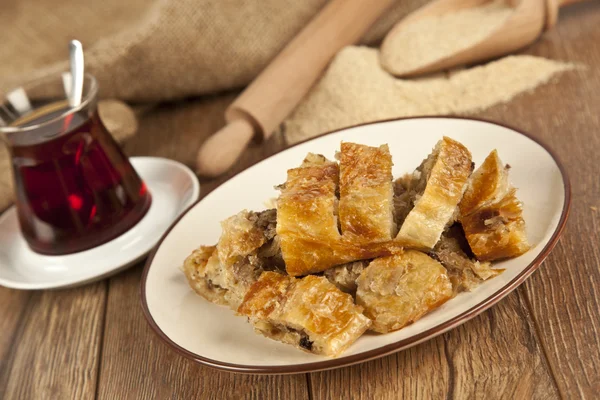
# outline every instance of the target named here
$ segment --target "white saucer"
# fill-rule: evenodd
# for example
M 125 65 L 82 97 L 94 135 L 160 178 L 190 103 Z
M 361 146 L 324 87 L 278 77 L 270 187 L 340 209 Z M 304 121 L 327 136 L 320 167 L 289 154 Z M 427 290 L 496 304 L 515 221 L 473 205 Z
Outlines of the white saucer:
M 104 278 L 130 266 L 146 256 L 177 217 L 198 199 L 200 191 L 199 183 L 194 173 L 183 164 L 167 159 L 151 157 L 134 157 L 129 160 L 146 184 L 152 196 L 152 203 L 146 215 L 131 229 L 115 239 L 102 245 L 89 250 L 62 256 L 47 256 L 33 252 L 28 246 L 20 231 L 15 206 L 8 209 L 0 218 L 0 285 L 18 289 L 47 289 L 74 286 Z

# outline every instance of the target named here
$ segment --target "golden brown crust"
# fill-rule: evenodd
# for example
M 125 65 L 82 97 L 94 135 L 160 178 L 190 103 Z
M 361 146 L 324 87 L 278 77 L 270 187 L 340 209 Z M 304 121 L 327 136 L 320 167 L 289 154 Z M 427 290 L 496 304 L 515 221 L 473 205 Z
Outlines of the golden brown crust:
M 339 241 L 340 236 L 337 226 L 337 202 L 336 193 L 339 175 L 338 165 L 323 158 L 319 162 L 314 155 L 309 155 L 303 166 L 289 170 L 287 180 L 278 200 L 277 233 L 280 238 L 282 252 L 288 273 L 294 276 L 314 272 L 322 260 L 331 258 L 331 252 L 328 246 Z M 316 266 L 311 270 L 310 265 Z
M 387 145 L 376 147 L 344 142 L 341 146 L 340 161 L 340 191 L 339 214 L 343 236 L 352 241 L 365 243 L 390 241 L 395 230 L 393 210 L 392 159 Z
M 478 210 L 471 214 L 461 217 L 461 222 L 471 249 L 480 261 L 490 261 L 519 256 L 530 249 L 525 230 L 525 223 L 522 217 L 522 205 L 515 195 L 515 190 L 511 190 L 500 202 Z
M 414 247 L 428 250 L 434 247 L 446 227 L 453 222 L 453 217 L 467 185 L 468 179 L 472 171 L 471 155 L 468 149 L 460 143 L 445 136 L 436 146 L 432 155 L 425 161 L 423 166 L 430 166 L 430 171 L 420 170 L 419 174 L 426 174 L 419 179 L 426 179 L 426 186 L 421 196 L 414 202 L 414 206 L 404 221 L 397 236 L 398 239 L 405 241 Z
M 489 261 L 519 256 L 529 250 L 530 246 L 527 239 L 525 228 L 525 223 L 522 217 L 522 204 L 516 197 L 516 191 L 508 181 L 508 168 L 504 167 L 496 151 L 494 149 L 474 174 L 460 206 L 460 220 L 469 244 L 473 252 L 480 261 Z
M 364 314 L 370 318 L 373 322 L 371 329 L 377 332 L 384 333 L 397 330 L 417 320 L 427 313 L 450 299 L 453 295 L 452 286 L 445 269 L 441 264 L 425 254 L 418 251 L 408 250 L 402 254 L 376 259 L 363 271 L 357 281 L 358 286 L 356 298 L 357 304 L 364 306 Z
M 362 308 L 354 304 L 351 296 L 340 291 L 324 277 L 308 276 L 302 279 L 298 279 L 272 272 L 264 272 L 260 278 L 248 291 L 242 303 L 238 309 L 238 313 L 249 317 L 257 331 L 271 338 L 295 345 L 301 349 L 324 355 L 335 356 L 339 354 L 357 339 L 370 325 L 370 320 L 361 314 Z
M 508 180 L 508 172 L 498 156 L 497 151 L 493 150 L 486 158 L 482 164 L 472 175 L 468 183 L 467 189 L 459 205 L 462 214 L 467 214 L 492 203 L 497 202 L 503 198 L 507 193 L 510 187 Z
M 281 305 L 286 301 L 290 286 L 296 284 L 293 278 L 273 272 L 265 272 L 247 291 L 243 301 L 240 305 L 237 311 L 240 314 L 254 318 L 264 319 L 269 317 L 277 307 Z
M 347 237 L 340 235 L 337 224 L 337 199 L 336 195 L 339 173 L 338 165 L 322 157 L 310 154 L 301 167 L 289 170 L 287 180 L 278 199 L 277 233 L 280 238 L 282 252 L 288 274 L 298 276 L 321 272 L 333 266 L 357 260 L 366 259 L 392 254 L 400 250 L 403 245 L 399 242 L 365 242 L 356 240 L 356 236 Z
M 221 222 L 222 232 L 217 248 L 220 262 L 227 266 L 231 266 L 237 262 L 240 258 L 245 256 L 262 246 L 266 241 L 263 231 L 248 218 L 250 214 L 246 209 L 237 214 L 228 218 Z
M 284 257 L 287 273 L 293 276 L 302 276 L 314 273 L 322 272 L 333 266 L 339 265 L 354 261 L 375 258 L 395 254 L 401 251 L 405 246 L 401 241 L 393 241 L 381 243 L 372 243 L 361 245 L 350 243 L 343 238 L 338 241 L 330 243 L 317 243 L 298 239 L 294 245 L 297 256 L 292 265 L 287 259 L 284 252 Z

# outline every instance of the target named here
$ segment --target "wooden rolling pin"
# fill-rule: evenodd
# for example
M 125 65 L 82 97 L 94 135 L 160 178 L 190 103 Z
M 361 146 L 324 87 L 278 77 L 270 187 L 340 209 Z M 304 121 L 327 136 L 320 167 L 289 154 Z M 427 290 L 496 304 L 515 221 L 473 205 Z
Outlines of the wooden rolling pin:
M 357 42 L 371 26 L 395 0 L 331 0 L 295 38 L 283 49 L 265 69 L 226 110 L 225 117 L 227 125 L 207 140 L 200 149 L 197 159 L 197 172 L 205 176 L 218 176 L 230 168 L 247 146 L 252 138 L 267 139 L 296 106 L 319 77 L 335 54 L 343 47 Z

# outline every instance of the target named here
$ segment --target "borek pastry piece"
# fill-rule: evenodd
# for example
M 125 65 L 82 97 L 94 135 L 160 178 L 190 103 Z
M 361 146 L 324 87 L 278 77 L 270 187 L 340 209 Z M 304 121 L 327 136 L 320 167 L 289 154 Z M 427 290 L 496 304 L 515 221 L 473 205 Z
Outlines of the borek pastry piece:
M 184 272 L 191 287 L 200 295 L 210 301 L 218 304 L 229 305 L 232 309 L 237 309 L 249 287 L 255 282 L 264 270 L 271 270 L 283 267 L 282 262 L 277 259 L 278 254 L 272 250 L 275 240 L 276 210 L 268 210 L 259 213 L 244 211 L 222 221 L 222 234 L 216 246 L 202 246 L 191 254 L 184 262 Z
M 407 189 L 409 193 L 411 208 L 403 222 L 397 237 L 412 246 L 426 250 L 433 248 L 438 241 L 444 229 L 452 223 L 454 219 L 455 212 L 466 188 L 468 179 L 472 171 L 471 153 L 462 144 L 449 138 L 445 137 L 437 143 L 430 156 L 422 162 L 413 175 Z
M 525 223 L 522 217 L 522 204 L 515 196 L 516 190 L 510 183 L 508 179 L 508 167 L 503 165 L 495 149 L 489 155 L 473 175 L 460 205 L 460 220 L 469 244 L 473 252 L 480 261 L 489 261 L 518 256 L 530 249 L 525 230 Z
M 387 145 L 376 147 L 344 142 L 341 146 L 340 158 L 340 193 L 339 212 L 342 234 L 347 240 L 365 243 L 389 241 L 395 233 L 393 209 L 392 159 Z
M 278 199 L 277 208 L 277 234 L 280 239 L 282 253 L 288 275 L 299 276 L 321 272 L 333 266 L 353 261 L 387 255 L 400 251 L 401 247 L 399 243 L 373 241 L 368 243 L 361 239 L 357 239 L 357 235 L 342 236 L 338 229 L 338 201 L 336 194 L 338 189 L 339 169 L 337 164 L 319 155 L 309 154 L 300 167 L 289 170 L 287 180 Z M 356 216 L 357 210 L 352 211 Z M 341 222 L 342 226 L 347 223 Z
M 227 289 L 220 286 L 219 272 L 221 268 L 216 251 L 216 246 L 201 246 L 192 252 L 185 260 L 183 266 L 183 271 L 191 288 L 199 295 L 203 297 L 207 300 L 217 304 L 224 305 L 228 305 L 225 295 Z M 208 264 L 210 260 L 211 265 Z
M 317 354 L 336 356 L 342 352 L 367 330 L 372 322 L 362 314 L 362 308 L 354 304 L 351 296 L 340 291 L 324 277 L 310 276 L 299 279 L 273 272 L 264 272 L 255 284 L 251 286 L 237 312 L 248 317 L 256 331 L 272 339 L 293 345 L 300 349 Z
M 361 274 L 357 281 L 358 287 L 356 297 L 356 303 L 364 307 L 364 314 L 374 322 L 371 329 L 377 332 L 384 333 L 397 330 L 417 320 L 430 311 L 441 305 L 453 296 L 452 286 L 445 268 L 441 264 L 422 252 L 412 250 L 408 250 L 402 254 L 375 259 L 370 264 Z
M 319 271 L 319 267 L 325 264 L 333 265 L 338 264 L 330 247 L 339 242 L 340 236 L 337 226 L 337 202 L 336 191 L 338 187 L 339 171 L 337 163 L 328 160 L 323 156 L 309 153 L 300 167 L 288 170 L 286 182 L 283 187 L 277 203 L 277 234 L 280 238 L 281 248 L 287 271 L 291 276 L 297 276 Z

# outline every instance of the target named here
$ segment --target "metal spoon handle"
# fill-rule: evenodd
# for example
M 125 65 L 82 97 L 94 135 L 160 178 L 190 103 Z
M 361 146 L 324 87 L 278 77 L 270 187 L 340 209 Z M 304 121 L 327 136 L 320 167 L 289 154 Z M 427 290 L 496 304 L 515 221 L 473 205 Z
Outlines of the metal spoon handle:
M 83 85 L 84 79 L 84 58 L 82 44 L 77 40 L 71 40 L 69 44 L 70 65 L 71 75 L 71 92 L 69 96 L 69 103 L 70 107 L 76 107 L 80 105 L 82 100 Z

